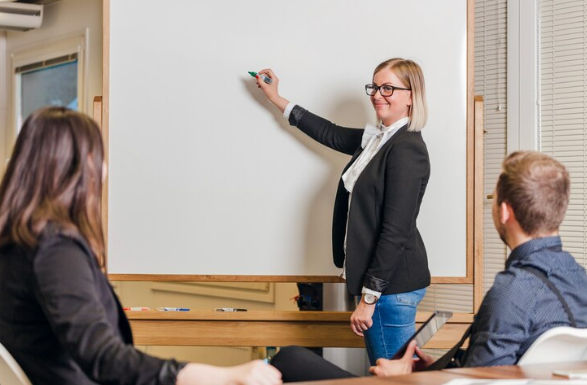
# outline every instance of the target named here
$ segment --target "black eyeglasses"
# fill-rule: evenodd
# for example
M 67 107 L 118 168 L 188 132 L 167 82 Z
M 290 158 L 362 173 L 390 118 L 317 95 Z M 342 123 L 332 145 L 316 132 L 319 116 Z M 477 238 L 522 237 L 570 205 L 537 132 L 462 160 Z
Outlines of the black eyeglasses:
M 395 90 L 412 90 L 409 88 L 402 88 L 394 86 L 387 84 L 381 85 L 383 86 L 378 86 L 374 84 L 366 84 L 365 87 L 366 94 L 370 96 L 374 96 L 378 90 L 380 92 L 381 96 L 388 97 L 392 96 Z

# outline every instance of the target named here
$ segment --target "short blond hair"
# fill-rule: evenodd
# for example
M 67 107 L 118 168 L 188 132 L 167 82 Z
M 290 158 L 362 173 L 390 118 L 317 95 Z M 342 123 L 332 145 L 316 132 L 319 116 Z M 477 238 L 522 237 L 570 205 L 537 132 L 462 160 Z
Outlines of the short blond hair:
M 415 62 L 411 60 L 399 58 L 393 58 L 380 63 L 375 69 L 373 75 L 388 67 L 407 87 L 411 89 L 412 95 L 412 104 L 409 110 L 409 115 L 410 121 L 408 130 L 417 132 L 423 130 L 428 118 L 428 109 L 426 99 L 425 83 L 423 73 L 419 65 Z

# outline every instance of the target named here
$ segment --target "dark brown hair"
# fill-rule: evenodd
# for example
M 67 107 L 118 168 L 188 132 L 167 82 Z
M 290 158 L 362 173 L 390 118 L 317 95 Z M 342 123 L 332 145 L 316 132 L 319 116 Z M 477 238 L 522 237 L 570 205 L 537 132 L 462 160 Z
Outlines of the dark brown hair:
M 35 111 L 25 122 L 18 137 L 5 174 L 0 185 L 0 246 L 11 243 L 27 248 L 35 248 L 41 235 L 49 223 L 53 223 L 66 234 L 84 237 L 98 260 L 101 267 L 104 263 L 104 240 L 100 212 L 100 204 L 102 183 L 103 145 L 100 131 L 96 123 L 86 115 L 61 107 L 49 107 Z
M 563 165 L 554 159 L 540 152 L 521 151 L 513 153 L 506 158 L 502 165 L 502 172 L 498 180 L 496 189 L 498 206 L 505 201 L 511 206 L 517 220 L 523 230 L 527 235 L 536 236 L 557 231 L 564 218 L 569 201 L 570 189 L 570 181 L 568 172 Z

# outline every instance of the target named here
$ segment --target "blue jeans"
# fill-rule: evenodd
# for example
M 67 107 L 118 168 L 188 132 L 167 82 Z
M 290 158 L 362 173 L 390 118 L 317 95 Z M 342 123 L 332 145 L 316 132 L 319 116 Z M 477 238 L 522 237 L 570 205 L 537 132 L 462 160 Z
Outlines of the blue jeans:
M 426 288 L 414 291 L 405 293 L 386 295 L 382 295 L 375 305 L 375 310 L 373 316 L 373 326 L 364 332 L 364 340 L 371 365 L 375 365 L 377 358 L 391 358 L 395 353 L 412 335 L 415 331 L 415 323 L 416 309 L 426 292 Z

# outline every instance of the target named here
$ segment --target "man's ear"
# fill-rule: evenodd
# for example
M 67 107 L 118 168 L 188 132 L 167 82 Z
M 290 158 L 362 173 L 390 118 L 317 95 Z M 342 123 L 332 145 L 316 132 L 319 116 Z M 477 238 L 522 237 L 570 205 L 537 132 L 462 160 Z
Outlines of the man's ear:
M 500 221 L 500 223 L 504 225 L 511 220 L 515 218 L 515 216 L 512 207 L 506 202 L 502 202 L 499 207 Z

